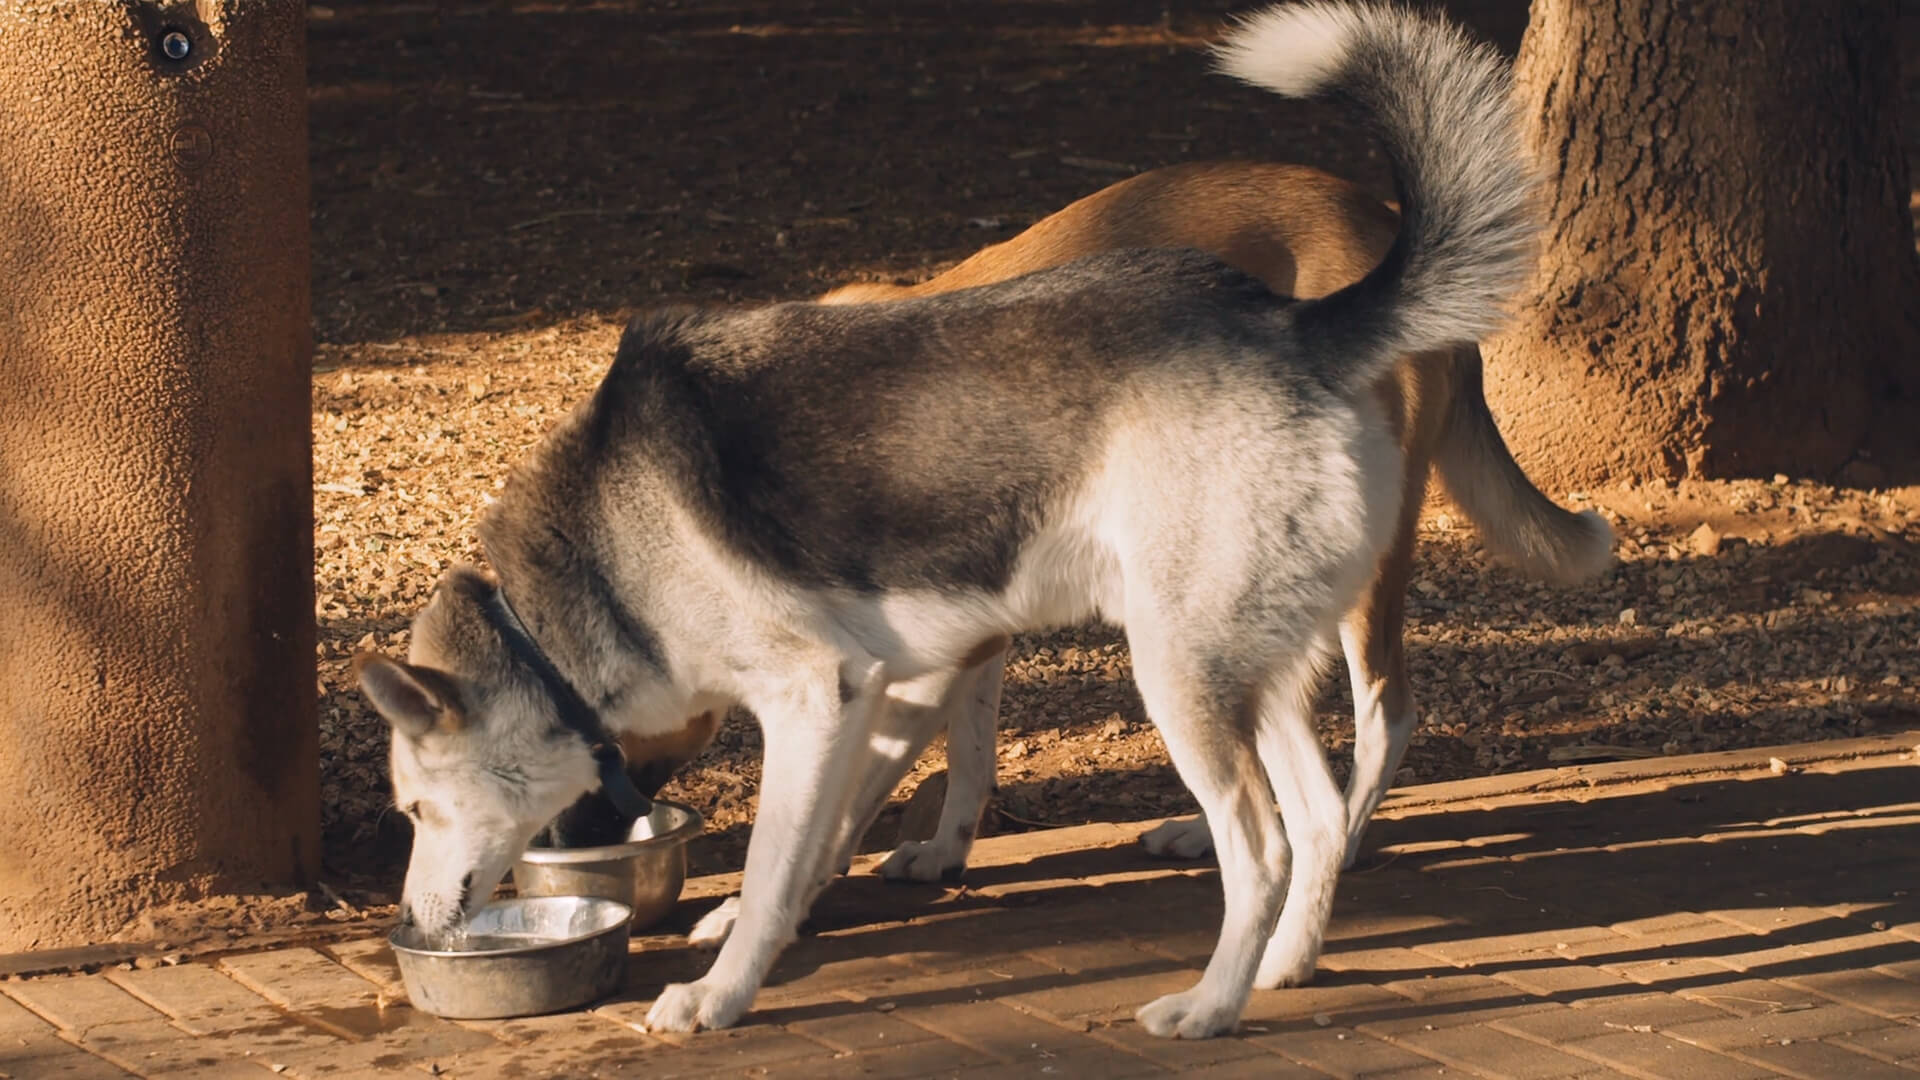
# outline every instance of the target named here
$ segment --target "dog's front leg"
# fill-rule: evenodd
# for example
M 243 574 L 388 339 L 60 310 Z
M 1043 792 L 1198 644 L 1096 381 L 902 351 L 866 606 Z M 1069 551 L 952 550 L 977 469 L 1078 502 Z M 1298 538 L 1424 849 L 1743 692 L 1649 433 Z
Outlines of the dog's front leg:
M 808 911 L 836 874 L 846 873 L 859 843 L 882 811 L 889 796 L 932 739 L 948 721 L 942 706 L 966 685 L 967 675 L 942 670 L 889 687 L 884 698 L 876 706 L 866 750 L 850 769 L 853 797 L 848 801 L 832 842 L 814 876 L 805 907 Z M 701 918 L 688 938 L 696 948 L 717 949 L 725 943 L 740 914 L 740 899 L 736 894 Z
M 849 798 L 853 767 L 866 752 L 875 709 L 884 687 L 880 664 L 869 662 L 856 672 L 830 668 L 768 701 L 745 702 L 761 720 L 764 741 L 763 772 L 755 821 L 749 844 L 738 918 L 708 973 L 697 981 L 666 986 L 647 1013 L 649 1030 L 679 1032 L 728 1027 L 744 1015 L 781 950 L 792 940 L 814 892 L 813 881 L 829 851 Z

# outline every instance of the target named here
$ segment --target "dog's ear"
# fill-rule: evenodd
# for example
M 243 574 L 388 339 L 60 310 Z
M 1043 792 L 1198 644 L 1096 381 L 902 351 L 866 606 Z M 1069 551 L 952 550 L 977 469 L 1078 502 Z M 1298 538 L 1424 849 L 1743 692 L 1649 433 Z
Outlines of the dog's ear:
M 438 681 L 424 671 L 375 653 L 359 653 L 354 658 L 353 669 L 363 691 L 378 712 L 401 734 L 417 739 L 436 729 L 444 731 L 458 730 L 463 721 L 457 706 L 443 689 L 435 688 Z

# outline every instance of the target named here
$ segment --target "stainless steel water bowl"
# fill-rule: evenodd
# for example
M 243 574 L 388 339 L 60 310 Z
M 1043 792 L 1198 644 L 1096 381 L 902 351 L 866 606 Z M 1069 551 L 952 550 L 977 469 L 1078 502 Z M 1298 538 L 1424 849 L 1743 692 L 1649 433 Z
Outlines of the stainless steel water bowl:
M 461 932 L 443 941 L 430 941 L 416 927 L 402 926 L 390 933 L 389 940 L 413 1007 L 434 1015 L 458 1019 L 489 1019 L 535 1015 L 574 1008 L 613 994 L 625 986 L 632 911 L 628 904 L 606 898 L 558 896 L 496 900 L 480 908 Z
M 513 880 L 518 896 L 592 896 L 620 900 L 633 908 L 632 929 L 641 931 L 656 924 L 671 911 L 679 899 L 687 874 L 686 843 L 703 829 L 703 817 L 690 806 L 655 799 L 652 813 L 636 822 L 628 840 L 621 844 L 581 848 L 528 848 L 513 867 Z

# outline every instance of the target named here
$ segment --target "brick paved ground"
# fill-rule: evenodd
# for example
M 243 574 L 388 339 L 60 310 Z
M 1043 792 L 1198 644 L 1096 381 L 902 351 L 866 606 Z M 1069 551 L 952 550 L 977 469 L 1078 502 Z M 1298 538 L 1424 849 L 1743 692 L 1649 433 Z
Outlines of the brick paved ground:
M 1235 1037 L 1187 1043 L 1149 1039 L 1130 1020 L 1136 1005 L 1190 982 L 1211 947 L 1221 904 L 1212 868 L 1151 861 L 1130 843 L 1138 828 L 1101 826 L 1001 838 L 984 843 L 964 889 L 890 886 L 860 875 L 838 885 L 739 1029 L 668 1040 L 636 1031 L 653 989 L 705 966 L 671 934 L 636 941 L 629 994 L 584 1012 L 498 1023 L 447 1023 L 408 1009 L 380 940 L 228 956 L 213 962 L 0 981 L 0 1074 L 10 1078 L 451 1076 L 460 1078 L 769 1076 L 774 1077 L 1247 1077 L 1734 1078 L 1787 1076 L 1814 1080 L 1920 1076 L 1920 865 L 1920 773 L 1908 737 L 1773 751 L 1796 769 L 1777 775 L 1766 752 L 1574 769 L 1399 792 L 1376 831 L 1381 853 L 1343 878 L 1328 951 L 1311 988 L 1257 993 Z M 696 881 L 676 918 L 683 928 L 731 883 Z

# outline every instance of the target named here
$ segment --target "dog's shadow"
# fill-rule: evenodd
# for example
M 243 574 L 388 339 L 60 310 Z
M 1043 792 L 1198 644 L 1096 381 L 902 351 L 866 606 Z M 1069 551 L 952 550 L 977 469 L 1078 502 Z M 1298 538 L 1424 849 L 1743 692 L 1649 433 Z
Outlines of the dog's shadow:
M 1899 765 L 1833 774 L 1807 773 L 1753 780 L 1719 779 L 1615 796 L 1484 809 L 1457 808 L 1376 822 L 1367 858 L 1342 876 L 1325 954 L 1339 971 L 1323 966 L 1315 985 L 1480 974 L 1585 963 L 1670 965 L 1657 988 L 1702 990 L 1752 979 L 1836 975 L 1889 964 L 1920 970 L 1920 943 L 1884 928 L 1920 926 L 1920 900 L 1906 894 L 1920 847 L 1920 815 L 1911 812 L 1915 768 Z M 1203 966 L 1221 915 L 1220 882 L 1212 864 L 1153 858 L 1136 844 L 1122 843 L 970 869 L 959 885 L 895 884 L 865 872 L 839 879 L 820 900 L 802 938 L 788 948 L 765 985 L 756 1014 L 778 1023 L 871 1010 L 869 998 L 919 974 L 1013 966 L 990 981 L 996 998 Z M 1467 964 L 1369 970 L 1364 959 L 1376 950 L 1430 946 L 1429 957 L 1478 939 L 1523 933 L 1583 930 L 1708 911 L 1735 912 L 1678 942 L 1618 935 L 1571 950 Z M 635 955 L 629 997 L 645 1000 L 667 982 L 698 977 L 712 960 L 677 937 L 649 938 Z M 980 1000 L 981 983 L 957 978 L 952 985 L 888 996 L 899 1007 Z M 1629 982 L 1551 995 L 1567 1001 L 1647 992 L 1649 985 Z M 681 934 L 718 901 L 685 901 L 661 930 Z M 1733 966 L 1680 963 L 1738 957 Z M 1515 989 L 1515 1004 L 1542 1000 Z M 1040 963 L 1003 964 L 1020 953 Z

